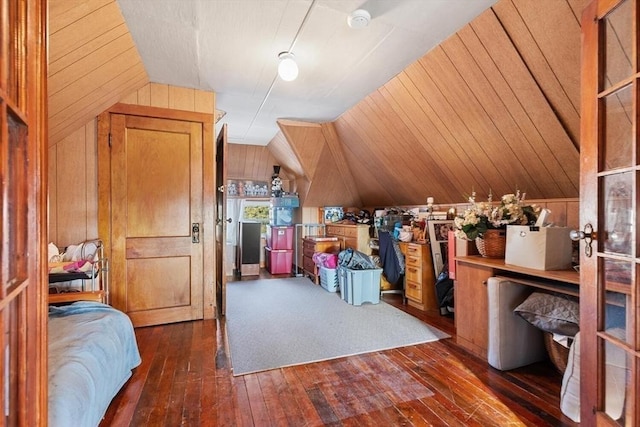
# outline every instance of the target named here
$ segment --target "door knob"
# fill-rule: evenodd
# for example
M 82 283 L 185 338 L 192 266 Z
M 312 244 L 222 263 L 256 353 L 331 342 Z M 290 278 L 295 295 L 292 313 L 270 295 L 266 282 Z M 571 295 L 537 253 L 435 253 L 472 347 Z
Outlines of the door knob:
M 232 221 L 232 218 L 227 218 L 226 221 L 228 223 L 232 223 L 233 219 Z
M 591 244 L 594 239 L 596 239 L 597 233 L 593 230 L 593 226 L 588 222 L 584 227 L 584 231 L 576 230 L 570 230 L 570 238 L 574 241 L 585 240 L 585 253 L 586 257 L 592 257 L 592 249 Z
M 192 243 L 199 243 L 199 239 L 200 225 L 199 223 L 192 223 Z

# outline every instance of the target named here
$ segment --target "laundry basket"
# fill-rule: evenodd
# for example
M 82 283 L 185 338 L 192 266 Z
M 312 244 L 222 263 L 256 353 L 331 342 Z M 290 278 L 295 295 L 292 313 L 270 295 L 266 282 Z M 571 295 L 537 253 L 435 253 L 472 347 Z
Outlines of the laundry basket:
M 338 279 L 337 269 L 333 269 L 321 266 L 318 266 L 319 270 L 320 284 L 323 288 L 329 292 L 336 292 L 339 286 Z

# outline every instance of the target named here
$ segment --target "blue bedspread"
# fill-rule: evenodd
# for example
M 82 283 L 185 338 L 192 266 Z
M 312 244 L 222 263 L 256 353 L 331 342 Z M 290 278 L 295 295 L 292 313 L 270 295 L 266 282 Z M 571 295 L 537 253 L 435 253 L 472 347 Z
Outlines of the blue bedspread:
M 140 364 L 141 360 L 131 322 L 127 315 L 107 305 L 95 302 L 78 302 L 62 307 L 49 307 L 48 381 L 49 385 L 48 396 L 49 426 L 93 426 L 97 426 L 103 417 L 112 399 L 132 374 L 131 370 Z

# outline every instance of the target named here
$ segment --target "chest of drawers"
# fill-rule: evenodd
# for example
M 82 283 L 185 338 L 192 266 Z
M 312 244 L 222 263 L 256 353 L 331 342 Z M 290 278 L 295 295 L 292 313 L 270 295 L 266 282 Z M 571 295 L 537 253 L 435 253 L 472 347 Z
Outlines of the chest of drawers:
M 337 237 L 319 237 L 309 236 L 303 239 L 303 255 L 302 260 L 304 273 L 314 278 L 315 282 L 318 283 L 318 276 L 316 266 L 313 260 L 313 254 L 317 252 L 332 253 L 339 254 L 341 243 Z
M 326 224 L 326 232 L 327 236 L 333 236 L 338 237 L 343 244 L 342 249 L 351 248 L 369 255 L 371 254 L 371 249 L 369 246 L 369 226 L 365 224 Z
M 405 256 L 405 297 L 409 305 L 424 311 L 429 310 L 434 310 L 438 308 L 437 300 L 435 290 L 435 278 L 430 248 L 428 244 L 410 243 L 402 243 L 401 248 Z

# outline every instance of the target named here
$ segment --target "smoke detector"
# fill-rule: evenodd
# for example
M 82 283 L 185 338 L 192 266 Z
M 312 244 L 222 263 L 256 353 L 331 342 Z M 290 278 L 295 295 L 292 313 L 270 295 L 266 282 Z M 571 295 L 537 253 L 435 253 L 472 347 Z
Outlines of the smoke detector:
M 371 15 L 367 10 L 361 9 L 357 9 L 350 14 L 347 19 L 347 22 L 350 28 L 358 29 L 366 27 L 369 23 L 371 19 Z

